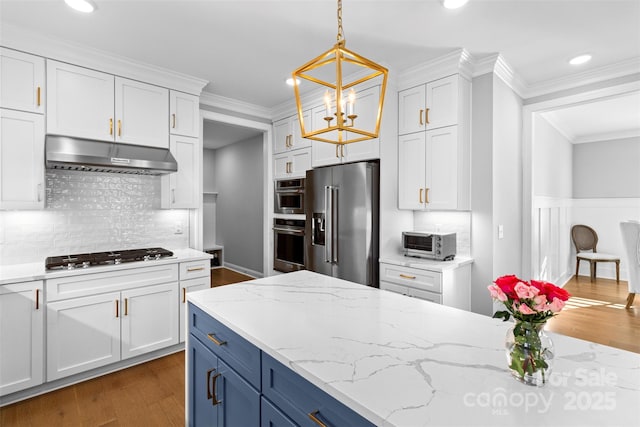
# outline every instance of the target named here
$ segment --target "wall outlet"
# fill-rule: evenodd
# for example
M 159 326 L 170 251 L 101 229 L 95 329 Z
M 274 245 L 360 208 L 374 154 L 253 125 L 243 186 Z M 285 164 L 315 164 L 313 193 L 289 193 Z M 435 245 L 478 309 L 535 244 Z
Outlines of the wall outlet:
M 498 226 L 498 239 L 503 239 L 504 237 L 504 228 L 502 224 L 501 224 L 499 225 Z
M 175 223 L 174 234 L 178 235 L 183 233 L 182 226 L 183 225 L 179 222 Z

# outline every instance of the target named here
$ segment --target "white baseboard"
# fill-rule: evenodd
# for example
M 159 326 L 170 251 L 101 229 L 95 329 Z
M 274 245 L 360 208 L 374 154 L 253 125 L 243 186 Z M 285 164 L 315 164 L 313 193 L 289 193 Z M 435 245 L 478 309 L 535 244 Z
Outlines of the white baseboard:
M 224 267 L 242 274 L 245 274 L 251 276 L 255 278 L 260 278 L 264 277 L 263 273 L 253 270 L 237 265 L 230 263 L 229 263 L 225 261 L 223 267 Z

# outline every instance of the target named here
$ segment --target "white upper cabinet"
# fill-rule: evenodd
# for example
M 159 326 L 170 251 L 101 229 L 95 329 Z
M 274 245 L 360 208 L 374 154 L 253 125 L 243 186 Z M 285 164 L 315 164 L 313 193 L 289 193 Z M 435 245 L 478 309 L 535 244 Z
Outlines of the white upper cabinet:
M 162 208 L 197 208 L 199 204 L 199 199 L 201 191 L 201 184 L 200 165 L 202 150 L 198 138 L 184 137 L 183 136 L 171 135 L 170 142 L 170 151 L 177 161 L 178 167 L 177 172 L 162 176 L 162 185 L 161 204 Z
M 45 204 L 44 165 L 44 115 L 5 109 L 0 109 L 0 209 L 43 209 Z
M 311 146 L 311 140 L 302 137 L 300 122 L 297 113 L 296 115 L 274 122 L 274 154 L 282 153 L 283 152 Z M 303 119 L 306 126 L 311 126 L 311 111 L 305 111 L 303 114 Z
M 0 48 L 0 107 L 10 109 L 43 114 L 45 102 L 45 65 L 44 58 L 5 48 Z
M 273 170 L 274 179 L 304 177 L 307 170 L 311 169 L 311 148 L 305 148 L 289 151 L 291 152 L 280 153 L 273 156 L 274 165 Z
M 166 148 L 169 146 L 169 125 L 167 121 L 169 114 L 169 93 L 168 89 L 119 77 L 104 73 L 47 59 L 47 133 L 107 141 Z
M 169 127 L 167 121 L 169 114 L 169 93 L 168 89 L 119 77 L 115 77 L 115 94 L 116 142 L 163 148 L 169 148 Z
M 465 199 L 464 186 L 459 186 L 459 181 L 468 175 L 459 164 L 458 148 L 459 144 L 457 125 L 443 128 L 400 136 L 398 143 L 399 162 L 398 175 L 398 201 L 400 209 L 420 210 L 424 209 L 445 210 L 468 209 Z
M 47 59 L 47 133 L 108 141 L 114 141 L 114 84 L 116 78 L 112 75 Z
M 459 88 L 459 75 L 453 75 L 399 92 L 399 114 L 398 131 L 400 135 L 454 125 L 458 123 L 459 116 L 458 107 L 460 93 Z
M 193 95 L 171 90 L 170 95 L 170 134 L 194 137 L 199 137 L 200 120 L 199 113 L 199 96 Z

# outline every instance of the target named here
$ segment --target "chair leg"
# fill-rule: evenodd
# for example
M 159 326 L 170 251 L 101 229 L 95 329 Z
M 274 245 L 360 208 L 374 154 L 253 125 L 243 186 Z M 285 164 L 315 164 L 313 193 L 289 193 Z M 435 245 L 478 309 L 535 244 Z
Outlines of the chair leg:
M 616 265 L 616 281 L 619 285 L 620 278 L 619 276 L 620 268 L 620 261 L 618 260 L 619 261 L 615 261 Z
M 628 295 L 626 304 L 625 309 L 629 309 L 633 303 L 635 297 L 635 293 L 629 293 Z
M 579 271 L 580 260 L 578 257 L 576 260 L 576 271 L 575 275 L 577 279 Z
M 590 261 L 590 280 L 592 283 L 595 279 L 596 275 L 596 264 L 594 261 Z

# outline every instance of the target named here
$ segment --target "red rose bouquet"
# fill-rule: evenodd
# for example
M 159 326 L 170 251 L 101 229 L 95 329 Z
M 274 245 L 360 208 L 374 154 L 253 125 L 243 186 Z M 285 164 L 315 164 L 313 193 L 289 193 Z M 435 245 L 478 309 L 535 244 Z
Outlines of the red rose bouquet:
M 513 275 L 499 277 L 488 289 L 492 298 L 503 303 L 507 309 L 494 313 L 493 318 L 501 318 L 506 321 L 513 317 L 517 322 L 508 330 L 506 339 L 507 361 L 512 375 L 525 384 L 541 386 L 547 382 L 551 369 L 551 364 L 553 357 L 553 345 L 551 340 L 544 332 L 543 328 L 546 321 L 561 311 L 570 295 L 567 291 L 548 282 L 531 280 L 530 283 L 522 280 Z

